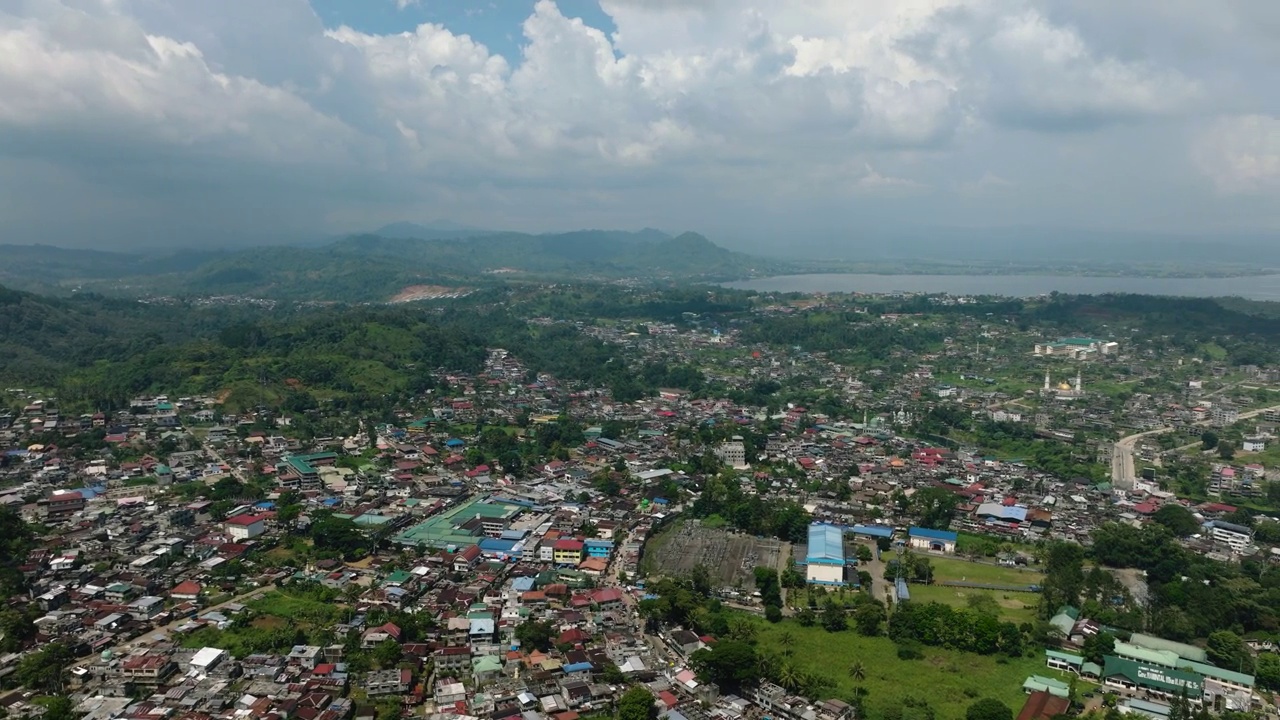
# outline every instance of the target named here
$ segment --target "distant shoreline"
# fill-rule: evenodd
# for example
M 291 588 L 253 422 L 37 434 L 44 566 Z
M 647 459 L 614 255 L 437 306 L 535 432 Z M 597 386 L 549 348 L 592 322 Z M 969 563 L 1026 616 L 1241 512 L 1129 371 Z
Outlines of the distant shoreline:
M 1238 297 L 1262 301 L 1280 301 L 1280 273 L 1226 276 L 1177 277 L 1077 275 L 1018 273 L 828 273 L 781 275 L 722 283 L 725 287 L 762 292 L 797 293 L 937 294 L 1033 297 L 1057 292 L 1067 294 L 1100 294 L 1123 293 L 1185 297 Z

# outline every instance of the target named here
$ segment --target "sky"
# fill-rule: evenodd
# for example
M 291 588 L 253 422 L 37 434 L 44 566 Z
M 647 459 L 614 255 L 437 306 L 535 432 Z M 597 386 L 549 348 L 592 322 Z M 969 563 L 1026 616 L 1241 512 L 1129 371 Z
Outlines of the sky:
M 43 0 L 0 2 L 0 242 L 101 248 L 260 244 L 330 236 L 406 221 L 540 232 L 584 228 L 695 230 L 728 247 L 784 253 L 807 247 L 852 248 L 888 235 L 946 228 L 1029 228 L 1185 235 L 1207 238 L 1280 231 L 1280 8 L 1275 0 L 1127 0 L 1121 3 L 1012 0 Z

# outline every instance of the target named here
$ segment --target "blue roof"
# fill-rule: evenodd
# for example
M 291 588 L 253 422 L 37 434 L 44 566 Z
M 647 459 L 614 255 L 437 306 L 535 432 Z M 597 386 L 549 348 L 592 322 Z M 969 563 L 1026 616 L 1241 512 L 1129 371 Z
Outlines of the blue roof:
M 958 535 L 956 532 L 916 527 L 909 528 L 909 537 L 917 537 L 936 540 L 953 541 L 957 541 Z
M 334 506 L 338 505 L 341 501 L 337 498 L 328 498 L 323 501 L 323 505 L 330 506 Z
M 892 527 L 876 525 L 860 525 L 854 525 L 851 530 L 854 534 L 875 537 L 881 537 L 888 538 L 892 537 L 894 531 Z
M 910 600 L 910 593 L 907 584 L 904 579 L 898 578 L 895 582 L 895 587 L 897 599 L 900 601 Z
M 998 503 L 987 502 L 981 504 L 977 510 L 976 514 L 983 517 L 990 517 L 1005 521 L 1020 522 L 1025 521 L 1028 510 L 1026 507 L 1014 505 L 1008 506 Z
M 589 662 L 579 662 L 566 665 L 562 668 L 565 673 L 584 672 L 592 670 L 594 666 Z
M 839 527 L 823 523 L 814 523 L 809 526 L 808 535 L 808 548 L 806 562 L 810 564 L 844 565 L 845 561 L 843 546 L 843 533 Z
M 264 501 L 256 504 L 254 508 L 261 509 L 273 509 L 276 505 L 270 501 Z
M 593 538 L 584 540 L 584 545 L 591 546 L 613 547 L 613 541 L 603 539 Z
M 513 550 L 518 541 L 497 539 L 493 538 L 484 538 L 479 541 L 478 544 L 482 552 L 489 553 L 510 554 Z
M 464 441 L 457 439 L 451 439 L 445 442 L 446 446 L 451 447 L 455 447 L 464 446 Z
M 524 592 L 531 591 L 535 585 L 535 578 L 525 576 L 527 577 L 518 577 L 512 580 L 512 590 L 519 592 Z

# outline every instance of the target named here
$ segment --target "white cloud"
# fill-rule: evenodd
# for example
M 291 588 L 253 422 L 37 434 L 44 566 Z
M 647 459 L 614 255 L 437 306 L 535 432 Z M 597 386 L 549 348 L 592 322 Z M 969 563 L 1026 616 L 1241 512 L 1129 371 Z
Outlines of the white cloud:
M 1225 194 L 1275 194 L 1280 198 L 1280 117 L 1257 114 L 1218 118 L 1200 136 L 1193 150 L 1194 158 L 1200 168 L 1214 184 L 1218 191 Z
M 304 0 L 26 0 L 0 11 L 0 139 L 0 166 L 17 154 L 91 176 L 128 160 L 135 175 L 181 190 L 173 170 L 200 164 L 192 197 L 207 197 L 206 184 L 236 185 L 269 177 L 257 198 L 288 196 L 342 218 L 449 215 L 460 206 L 480 215 L 498 206 L 523 222 L 540 214 L 550 226 L 570 226 L 579 218 L 653 216 L 651 222 L 699 223 L 706 217 L 770 204 L 779 216 L 811 194 L 839 207 L 842 197 L 891 193 L 909 196 L 929 187 L 975 204 L 993 196 L 1035 191 L 1031 179 L 1061 172 L 1096 173 L 1072 204 L 1106 191 L 1110 163 L 1125 162 L 1140 176 L 1145 156 L 1189 155 L 1171 139 L 1185 136 L 1206 106 L 1231 116 L 1204 131 L 1185 165 L 1203 170 L 1223 193 L 1263 192 L 1275 186 L 1276 97 L 1241 58 L 1208 71 L 1155 47 L 1128 45 L 1107 27 L 1140 27 L 1141 12 L 1114 5 L 1078 11 L 1019 0 L 601 0 L 617 29 L 612 35 L 564 14 L 552 0 L 539 0 L 521 26 L 521 53 L 505 58 L 475 39 L 430 22 L 398 34 L 375 34 L 346 27 L 325 28 Z M 1157 14 L 1161 27 L 1206 42 L 1205 58 L 1219 58 L 1241 36 L 1256 60 L 1275 52 L 1238 13 L 1217 19 L 1198 35 L 1199 10 L 1186 3 Z M 1175 126 L 1117 155 L 1107 133 L 1145 124 Z M 981 169 L 1016 167 L 1016 186 Z M 58 184 L 47 184 L 51 206 L 62 202 Z
M 398 10 L 403 11 L 410 7 L 418 6 L 421 4 L 421 0 L 394 0 L 396 6 Z
M 925 189 L 926 185 L 907 178 L 887 176 L 880 173 L 868 163 L 864 163 L 865 173 L 854 183 L 854 187 L 861 192 L 897 194 L 914 192 Z

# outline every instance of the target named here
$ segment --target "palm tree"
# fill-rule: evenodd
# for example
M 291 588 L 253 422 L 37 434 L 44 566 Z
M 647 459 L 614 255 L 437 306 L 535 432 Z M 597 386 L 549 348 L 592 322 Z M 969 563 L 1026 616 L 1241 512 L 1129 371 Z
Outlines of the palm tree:
M 778 670 L 778 683 L 788 690 L 794 690 L 800 686 L 804 679 L 803 675 L 792 663 L 788 662 L 782 664 Z
M 783 631 L 779 637 L 779 642 L 783 649 L 783 654 L 789 656 L 792 654 L 794 645 L 796 640 L 793 634 L 789 631 Z
M 737 616 L 732 619 L 729 629 L 729 636 L 735 639 L 749 642 L 753 640 L 755 636 L 755 625 L 748 619 L 741 616 Z
M 780 663 L 778 656 L 767 652 L 763 652 L 757 658 L 757 670 L 762 678 L 773 679 L 779 671 Z
M 864 663 L 860 660 L 856 660 L 849 665 L 848 670 L 848 675 L 853 681 L 860 682 L 866 679 L 866 668 Z

